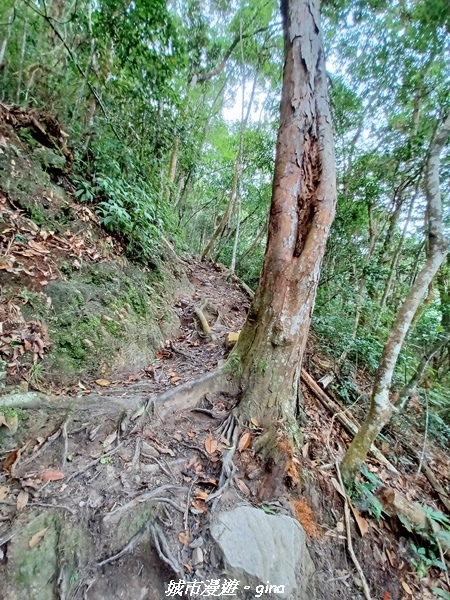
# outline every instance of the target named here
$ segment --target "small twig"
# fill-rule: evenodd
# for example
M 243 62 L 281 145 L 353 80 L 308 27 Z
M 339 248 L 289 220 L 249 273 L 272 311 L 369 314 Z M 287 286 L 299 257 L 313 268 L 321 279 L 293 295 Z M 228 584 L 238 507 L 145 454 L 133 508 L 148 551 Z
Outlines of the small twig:
M 365 596 L 366 600 L 371 600 L 371 597 L 369 587 L 363 571 L 360 564 L 355 555 L 352 542 L 350 522 L 350 510 L 348 496 L 345 489 L 342 478 L 338 463 L 336 463 L 336 470 L 341 488 L 344 495 L 344 516 L 346 525 L 347 543 L 349 553 L 359 575 L 362 584 L 364 596 Z
M 61 428 L 61 433 L 63 440 L 63 452 L 61 465 L 63 472 L 65 468 L 67 460 L 68 450 L 68 441 L 67 426 L 67 422 L 68 421 L 64 422 Z
M 211 456 L 202 448 L 201 447 L 183 442 L 179 442 L 179 445 L 198 452 L 203 455 L 203 456 L 209 460 L 210 460 Z
M 30 507 L 38 507 L 51 508 L 64 510 L 68 512 L 73 515 L 75 515 L 76 511 L 71 508 L 64 505 L 46 503 L 34 502 L 27 505 Z
M 62 433 L 63 427 L 67 424 L 69 419 L 66 419 L 53 433 L 48 436 L 39 449 L 30 456 L 21 462 L 21 466 L 28 464 L 34 460 L 43 453 L 43 451 L 49 447 L 55 440 L 59 438 Z
M 82 474 L 86 472 L 96 465 L 103 459 L 111 456 L 117 452 L 123 444 L 121 441 L 117 446 L 110 451 L 102 455 L 98 458 L 92 461 L 85 466 L 68 477 L 65 482 L 67 484 L 73 479 Z

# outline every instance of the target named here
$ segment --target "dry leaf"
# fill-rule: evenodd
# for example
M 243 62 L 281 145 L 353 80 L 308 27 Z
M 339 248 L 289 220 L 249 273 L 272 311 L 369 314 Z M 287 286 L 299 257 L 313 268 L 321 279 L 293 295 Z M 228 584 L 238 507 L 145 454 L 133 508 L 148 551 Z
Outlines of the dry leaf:
M 395 567 L 394 561 L 392 555 L 390 551 L 386 548 L 385 551 L 388 558 L 389 562 L 391 566 L 391 567 Z
M 173 436 L 173 437 L 176 441 L 181 442 L 183 439 L 182 435 L 180 433 L 176 432 Z
M 0 413 L 0 426 L 5 426 L 9 429 L 10 428 L 3 413 Z
M 103 379 L 99 379 L 95 381 L 96 384 L 102 387 L 106 387 L 111 385 L 111 383 L 109 380 Z
M 260 427 L 259 423 L 255 418 L 251 418 L 251 422 L 254 426 L 258 428 Z
M 342 497 L 345 498 L 345 494 L 342 489 L 338 481 L 333 477 L 332 479 L 331 477 L 331 483 Z
M 45 535 L 47 531 L 50 528 L 46 527 L 37 533 L 30 539 L 29 544 L 29 548 L 33 548 L 38 545 Z
M 236 485 L 243 495 L 244 494 L 248 498 L 251 494 L 249 489 L 242 479 L 236 477 L 235 476 L 234 481 Z
M 218 445 L 218 444 L 217 440 L 213 439 L 212 433 L 210 432 L 205 441 L 205 447 L 206 451 L 210 454 L 214 454 L 217 449 Z
M 43 482 L 54 481 L 58 481 L 64 478 L 65 474 L 64 473 L 60 471 L 47 469 L 40 474 L 39 477 L 42 481 Z
M 245 432 L 242 436 L 239 441 L 238 448 L 240 453 L 246 449 L 250 446 L 250 441 L 251 443 L 252 436 L 250 432 Z
M 174 384 L 180 381 L 181 379 L 181 377 L 177 376 L 173 376 L 170 378 L 170 382 L 173 384 Z
M 14 469 L 18 462 L 20 458 L 20 450 L 18 449 L 12 452 L 8 455 L 3 463 L 2 469 L 6 472 L 11 476 L 13 475 Z
M 195 497 L 198 501 L 199 500 L 205 501 L 208 497 L 208 493 L 203 491 L 199 492 L 198 492 Z
M 9 488 L 4 486 L 0 486 L 0 500 L 4 500 L 8 495 L 9 491 Z
M 362 517 L 357 509 L 350 503 L 350 507 L 353 513 L 353 515 L 360 531 L 362 537 L 367 533 L 369 529 L 369 525 L 367 521 L 367 520 Z
M 383 596 L 383 600 L 390 600 L 391 597 L 389 592 L 385 592 Z
M 29 495 L 28 493 L 22 490 L 18 494 L 17 498 L 16 505 L 18 511 L 19 511 L 24 508 L 27 504 L 28 503 Z
M 142 416 L 145 410 L 145 406 L 143 404 L 131 417 L 131 421 L 133 421 Z
M 111 434 L 107 436 L 103 443 L 103 447 L 105 448 L 112 444 L 115 440 L 117 437 L 117 431 L 116 431 Z
M 405 581 L 401 581 L 401 584 L 404 590 L 408 595 L 413 596 L 413 593 L 410 587 Z
M 308 456 L 309 446 L 309 442 L 308 442 L 303 445 L 301 450 L 303 458 L 307 458 Z
M 179 533 L 178 538 L 181 544 L 185 545 L 189 544 L 190 540 L 190 537 L 188 532 L 184 531 Z
M 30 248 L 37 251 L 37 252 L 46 254 L 50 252 L 44 245 L 34 241 L 35 240 L 29 240 L 28 244 Z

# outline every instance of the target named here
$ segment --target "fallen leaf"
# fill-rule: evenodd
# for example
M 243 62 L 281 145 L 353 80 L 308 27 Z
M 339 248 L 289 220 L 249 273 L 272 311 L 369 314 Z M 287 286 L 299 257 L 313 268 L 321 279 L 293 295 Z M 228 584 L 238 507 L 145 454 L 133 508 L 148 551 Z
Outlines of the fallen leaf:
M 383 600 L 390 600 L 391 597 L 389 592 L 385 592 L 383 596 Z
M 250 491 L 248 487 L 242 480 L 242 479 L 235 477 L 234 480 L 235 483 L 238 488 L 244 496 L 248 497 L 251 495 Z
M 30 248 L 37 251 L 37 252 L 46 254 L 50 252 L 44 245 L 34 241 L 35 240 L 29 240 L 28 244 Z
M 205 447 L 206 451 L 210 454 L 214 454 L 217 450 L 218 444 L 217 440 L 213 439 L 212 433 L 210 432 L 205 441 Z
M 131 421 L 133 421 L 135 420 L 144 414 L 145 408 L 145 407 L 143 404 L 131 417 Z
M 331 482 L 332 484 L 341 496 L 345 498 L 345 494 L 342 489 L 338 481 L 333 477 L 332 479 L 331 477 Z
M 176 432 L 173 436 L 173 437 L 176 441 L 181 442 L 183 439 L 182 435 L 180 433 Z
M 3 413 L 0 413 L 0 426 L 6 426 L 9 430 L 9 426 Z
M 188 564 L 187 563 L 183 563 L 183 568 L 184 566 L 186 570 L 190 573 L 194 572 L 193 571 L 192 567 Z
M 18 511 L 22 510 L 27 504 L 28 503 L 29 495 L 28 493 L 22 490 L 21 490 L 17 496 L 16 505 Z
M 192 508 L 202 513 L 204 513 L 208 512 L 208 510 L 203 501 L 195 500 L 192 503 Z
M 181 379 L 181 377 L 177 376 L 173 376 L 170 378 L 170 382 L 173 384 L 174 384 L 180 381 Z
M 303 458 L 307 458 L 308 456 L 309 446 L 309 442 L 308 442 L 303 445 L 301 450 Z
M 401 581 L 401 584 L 404 590 L 408 595 L 413 596 L 413 592 L 410 587 L 405 581 Z
M 20 458 L 20 450 L 18 449 L 10 453 L 6 458 L 3 463 L 2 469 L 6 472 L 11 476 L 13 475 L 14 469 L 18 462 Z
M 238 448 L 239 452 L 242 452 L 250 446 L 250 441 L 251 443 L 252 436 L 250 432 L 245 432 L 241 437 L 239 441 Z
M 96 384 L 102 387 L 106 387 L 111 385 L 111 383 L 109 380 L 103 379 L 99 379 L 95 381 Z
M 193 439 L 195 437 L 196 433 L 195 431 L 191 430 L 187 432 L 188 437 L 191 439 Z
M 181 544 L 185 545 L 189 544 L 190 540 L 190 537 L 188 532 L 187 532 L 184 531 L 179 533 L 178 538 Z
M 9 493 L 9 488 L 4 486 L 0 486 L 0 500 L 4 500 L 8 495 Z
M 367 533 L 369 529 L 369 525 L 367 521 L 367 520 L 362 517 L 357 509 L 350 503 L 350 507 L 353 513 L 353 515 L 360 531 L 362 537 Z
M 255 418 L 251 418 L 251 423 L 257 428 L 261 427 L 260 426 L 259 423 Z
M 199 500 L 205 501 L 208 497 L 208 493 L 203 491 L 199 492 L 198 492 L 195 497 L 198 501 Z
M 111 434 L 107 436 L 103 443 L 103 447 L 105 448 L 113 443 L 117 437 L 117 431 L 116 431 Z
M 386 548 L 385 551 L 388 558 L 389 562 L 391 566 L 391 567 L 395 567 L 394 561 L 392 555 L 390 551 Z
M 42 472 L 39 476 L 39 477 L 42 481 L 43 482 L 54 481 L 58 481 L 64 478 L 66 476 L 63 472 L 55 470 L 47 469 Z
M 46 527 L 37 533 L 33 536 L 32 537 L 29 542 L 29 548 L 33 548 L 38 545 L 45 535 L 47 531 L 50 528 Z

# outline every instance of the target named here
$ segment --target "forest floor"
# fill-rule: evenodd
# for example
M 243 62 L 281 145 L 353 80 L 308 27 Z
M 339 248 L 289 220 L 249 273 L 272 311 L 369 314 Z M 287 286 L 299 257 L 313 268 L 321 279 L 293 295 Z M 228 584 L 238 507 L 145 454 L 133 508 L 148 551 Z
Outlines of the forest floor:
M 241 328 L 250 300 L 237 284 L 228 282 L 219 268 L 190 259 L 190 278 L 195 290 L 192 295 L 174 303 L 180 318 L 180 335 L 167 341 L 150 366 L 120 381 L 99 380 L 83 383 L 77 396 L 33 396 L 20 402 L 23 418 L 20 434 L 20 448 L 14 435 L 2 451 L 4 462 L 0 491 L 0 515 L 3 582 L 9 581 L 0 594 L 0 598 L 21 598 L 12 569 L 18 569 L 29 590 L 35 590 L 47 580 L 52 569 L 62 589 L 71 589 L 74 598 L 146 598 L 150 589 L 164 597 L 164 584 L 176 576 L 169 569 L 161 571 L 160 559 L 149 550 L 149 535 L 143 536 L 146 524 L 156 513 L 176 565 L 181 565 L 184 579 L 213 572 L 218 560 L 211 548 L 208 536 L 210 512 L 217 508 L 208 498 L 217 490 L 225 444 L 216 428 L 237 400 L 234 396 L 208 394 L 200 407 L 165 406 L 154 400 L 162 393 L 190 381 L 198 375 L 214 369 L 226 354 L 226 335 Z M 219 497 L 220 507 L 245 503 L 298 518 L 308 535 L 310 552 L 315 563 L 319 597 L 359 598 L 361 583 L 347 552 L 342 500 L 335 486 L 335 462 L 341 458 L 349 437 L 305 385 L 303 392 L 305 404 L 304 444 L 297 456 L 302 477 L 291 490 L 272 478 L 270 469 L 252 449 L 252 441 L 262 432 L 256 423 L 242 430 L 236 462 L 237 470 L 229 489 Z M 431 587 L 445 585 L 440 571 L 431 566 L 425 577 L 419 580 L 408 535 L 395 520 L 373 518 L 367 513 L 359 518 L 364 535 L 352 524 L 353 545 L 375 599 L 432 598 Z M 372 459 L 367 467 L 379 480 L 414 500 L 436 505 L 433 491 L 423 476 L 416 476 L 415 468 L 398 443 L 395 450 L 402 471 L 395 475 Z M 64 567 L 70 563 L 75 529 L 84 524 L 92 539 L 75 542 L 84 548 L 78 560 L 79 577 L 74 585 Z M 214 339 L 205 339 L 193 309 L 206 301 L 211 310 L 209 317 Z M 328 361 L 310 346 L 306 366 L 318 376 Z M 448 459 L 436 449 L 435 465 L 441 477 L 450 475 Z M 140 503 L 147 508 L 130 520 L 122 519 Z M 111 562 L 100 564 L 124 549 L 133 538 L 132 548 Z M 39 571 L 38 549 L 46 556 L 47 568 Z M 195 549 L 195 540 L 202 540 L 201 553 Z
M 224 268 L 186 255 L 181 259 L 169 252 L 163 285 L 174 286 L 158 293 L 158 281 L 124 261 L 121 246 L 102 231 L 93 212 L 71 199 L 59 202 L 41 180 L 32 205 L 19 205 L 10 189 L 1 196 L 1 281 L 4 292 L 1 302 L 3 328 L 0 332 L 7 382 L 0 397 L 0 600 L 86 599 L 91 600 L 164 598 L 169 580 L 209 579 L 220 570 L 220 560 L 209 531 L 216 511 L 244 505 L 258 507 L 266 513 L 288 515 L 300 521 L 308 537 L 307 544 L 315 565 L 314 582 L 318 599 L 363 598 L 362 582 L 348 551 L 347 523 L 336 468 L 351 438 L 338 421 L 338 412 L 362 420 L 367 404 L 362 401 L 351 407 L 341 407 L 330 391 L 323 391 L 335 412 L 324 407 L 311 385 L 303 384 L 302 446 L 291 459 L 298 474 L 289 484 L 274 475 L 273 464 L 254 451 L 254 443 L 263 432 L 256 420 L 240 430 L 237 450 L 233 458 L 236 469 L 222 488 L 222 469 L 230 445 L 221 425 L 239 398 L 235 393 L 206 392 L 199 403 L 189 398 L 190 385 L 213 370 L 226 358 L 232 343 L 228 335 L 240 332 L 251 300 L 236 281 L 228 281 Z M 411 507 L 418 503 L 442 513 L 450 484 L 450 459 L 433 439 L 424 444 L 423 437 L 397 419 L 384 434 L 380 449 L 395 466 L 395 472 L 371 456 L 357 496 L 352 498 L 351 536 L 354 551 L 374 599 L 435 598 L 434 589 L 449 590 L 440 554 L 433 555 L 421 535 L 413 533 L 407 518 L 400 521 L 391 509 L 397 494 Z M 303 369 L 316 381 L 333 370 L 334 366 L 311 334 Z M 55 214 L 71 210 L 57 233 L 41 223 L 43 215 L 35 211 L 46 202 Z M 82 368 L 80 377 L 60 377 L 57 360 L 69 349 L 71 354 L 63 364 Z M 358 370 L 355 383 L 364 398 L 370 391 L 370 377 Z M 69 320 L 87 323 L 82 334 L 60 318 L 70 304 Z M 147 353 L 140 329 L 152 332 L 154 352 Z M 441 483 L 441 496 L 423 473 L 426 466 Z M 209 336 L 199 322 L 199 307 L 209 323 Z M 54 354 L 46 372 L 38 371 L 50 352 Z M 131 319 L 136 321 L 125 340 L 122 333 Z M 135 268 L 135 279 L 116 285 Z M 121 351 L 130 336 L 134 340 L 126 354 Z M 420 474 L 416 452 L 426 460 Z M 102 359 L 112 349 L 121 356 L 118 363 L 112 355 Z M 151 310 L 145 305 L 147 293 L 153 296 Z M 0 136 L 0 149 L 9 145 L 5 138 Z M 123 290 L 128 302 L 116 302 Z M 148 290 L 132 297 L 133 288 Z M 54 329 L 45 326 L 46 318 L 55 323 Z M 60 307 L 62 284 L 65 295 Z

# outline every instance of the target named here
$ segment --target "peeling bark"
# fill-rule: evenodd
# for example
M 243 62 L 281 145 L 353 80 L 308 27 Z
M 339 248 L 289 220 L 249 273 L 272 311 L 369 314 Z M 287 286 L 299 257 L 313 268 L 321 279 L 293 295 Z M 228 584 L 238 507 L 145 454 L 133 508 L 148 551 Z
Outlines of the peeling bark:
M 281 118 L 278 137 L 267 245 L 260 283 L 239 340 L 225 368 L 234 371 L 239 370 L 243 396 L 239 409 L 242 416 L 256 416 L 261 424 L 273 425 L 277 419 L 282 419 L 285 426 L 296 428 L 297 407 L 301 364 L 313 309 L 326 242 L 335 213 L 336 185 L 334 151 L 318 0 L 283 0 L 281 6 L 284 24 L 285 59 L 281 105 Z

